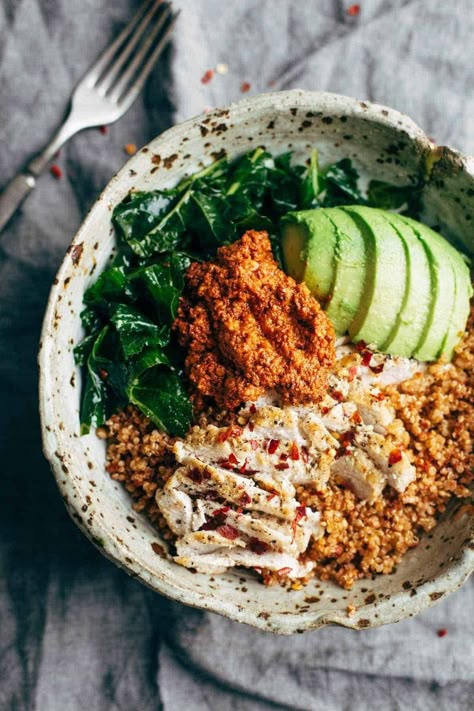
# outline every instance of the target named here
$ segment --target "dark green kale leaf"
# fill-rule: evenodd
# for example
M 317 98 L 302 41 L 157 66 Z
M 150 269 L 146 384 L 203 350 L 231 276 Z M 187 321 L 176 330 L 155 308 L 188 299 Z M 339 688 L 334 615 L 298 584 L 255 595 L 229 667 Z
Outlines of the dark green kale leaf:
M 84 303 L 89 306 L 107 312 L 110 303 L 123 302 L 132 303 L 136 297 L 134 290 L 128 279 L 126 268 L 121 266 L 120 267 L 112 266 L 104 271 L 97 279 L 87 290 L 84 295 Z
M 166 325 L 158 325 L 148 318 L 135 308 L 121 304 L 117 304 L 113 309 L 111 317 L 111 321 L 114 325 L 119 337 L 121 345 L 125 358 L 129 358 L 142 352 L 145 347 L 164 347 L 169 343 L 170 337 L 170 328 Z
M 359 176 L 350 159 L 343 159 L 326 167 L 322 172 L 320 179 L 321 190 L 324 194 L 321 203 L 321 207 L 327 207 L 340 205 L 359 204 L 367 204 L 358 185 Z
M 109 326 L 105 326 L 96 338 L 87 359 L 86 370 L 86 377 L 81 406 L 81 434 L 87 434 L 91 427 L 96 427 L 102 425 L 110 414 L 117 408 L 125 406 L 127 402 L 126 393 L 128 381 L 127 367 L 119 356 L 118 345 L 115 334 L 111 331 Z
M 128 391 L 129 400 L 134 404 L 156 425 L 173 436 L 184 437 L 192 421 L 192 406 L 181 378 L 178 374 L 165 370 L 159 365 L 146 370 L 131 382 Z
M 315 208 L 319 206 L 319 201 L 318 197 L 322 188 L 320 178 L 320 173 L 318 161 L 318 154 L 317 149 L 313 149 L 311 154 L 309 166 L 305 174 L 301 180 L 300 189 L 300 200 L 299 209 L 305 210 Z

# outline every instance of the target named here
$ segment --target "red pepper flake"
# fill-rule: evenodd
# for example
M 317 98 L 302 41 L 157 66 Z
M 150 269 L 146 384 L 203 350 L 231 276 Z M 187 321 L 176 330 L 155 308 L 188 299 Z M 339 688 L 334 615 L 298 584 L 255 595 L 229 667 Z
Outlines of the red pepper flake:
M 348 370 L 348 381 L 351 382 L 352 382 L 357 374 L 357 366 L 351 366 Z
M 239 464 L 238 463 L 238 461 L 234 453 L 230 453 L 228 459 L 229 463 L 235 465 Z
M 98 130 L 99 130 L 101 134 L 106 135 L 108 132 L 108 126 L 104 125 L 100 125 Z
M 341 439 L 341 444 L 345 446 L 349 446 L 350 445 L 354 442 L 355 436 L 355 432 L 351 430 L 343 433 L 342 432 Z
M 354 17 L 359 15 L 361 8 L 360 4 L 352 4 L 347 8 L 346 12 L 348 16 Z
M 376 374 L 381 373 L 384 369 L 385 363 L 383 362 L 378 365 L 374 366 L 370 366 L 371 371 Z
M 288 469 L 289 469 L 289 465 L 287 462 L 283 462 L 278 464 L 277 464 L 275 468 L 280 471 L 282 471 Z
M 248 82 L 246 81 L 241 83 L 240 89 L 242 93 L 247 93 L 251 88 L 251 84 Z
M 257 412 L 257 408 L 256 408 L 255 404 L 252 404 L 249 409 L 249 410 L 251 414 L 255 414 Z
M 280 442 L 280 440 L 275 439 L 271 439 L 268 445 L 268 453 L 271 454 L 275 453 L 279 446 Z
M 267 495 L 267 500 L 269 500 L 269 501 L 278 496 L 278 493 L 274 491 L 273 492 L 269 492 Z
M 219 433 L 218 438 L 217 436 L 217 441 L 221 443 L 224 442 L 231 437 L 237 437 L 241 436 L 243 431 L 242 428 L 236 425 L 231 425 L 223 432 Z
M 229 506 L 225 506 L 223 507 L 215 510 L 212 514 L 213 517 L 224 515 L 226 515 L 230 508 Z
M 203 75 L 200 80 L 202 84 L 208 84 L 212 79 L 214 75 L 214 71 L 212 69 L 208 69 Z
M 100 374 L 101 379 L 105 380 L 108 376 L 108 372 L 104 369 L 100 369 L 99 372 L 99 376 Z
M 306 446 L 303 446 L 301 449 L 301 457 L 303 461 L 303 462 L 307 463 L 309 458 L 309 454 L 308 450 Z
M 53 163 L 50 167 L 50 173 L 58 180 L 62 178 L 63 174 L 62 170 L 58 165 Z
M 257 450 L 259 447 L 259 442 L 256 440 L 250 440 L 250 445 L 253 451 Z
M 360 340 L 355 346 L 355 348 L 357 352 L 361 352 L 365 350 L 367 348 L 367 344 L 364 340 Z
M 290 573 L 292 572 L 292 568 L 290 567 L 285 567 L 276 571 L 276 574 L 280 577 L 285 577 Z
M 228 540 L 233 540 L 239 536 L 239 531 L 230 525 L 226 524 L 220 526 L 216 529 L 218 533 Z
M 300 459 L 300 455 L 298 447 L 295 442 L 293 442 L 290 449 L 290 457 L 293 461 L 297 461 Z
M 251 498 L 247 492 L 243 492 L 239 500 L 240 505 L 243 507 L 250 505 L 252 503 L 252 499 Z
M 195 468 L 189 472 L 188 477 L 195 483 L 199 484 L 206 480 L 210 479 L 211 477 L 210 473 L 206 470 L 202 470 Z
M 399 449 L 395 449 L 390 452 L 388 460 L 389 465 L 391 466 L 401 461 L 402 459 L 402 453 Z
M 299 506 L 296 508 L 295 517 L 292 522 L 293 538 L 293 543 L 296 533 L 297 525 L 299 521 L 307 516 L 306 511 L 306 507 L 304 506 Z
M 239 473 L 243 474 L 246 472 L 248 461 L 247 463 L 247 459 L 245 459 L 244 462 L 239 469 Z
M 350 421 L 355 424 L 359 426 L 362 422 L 362 418 L 359 412 L 359 411 L 356 410 L 352 415 L 350 418 Z
M 259 555 L 261 555 L 268 551 L 269 547 L 266 543 L 256 538 L 251 538 L 248 543 L 248 548 L 253 552 Z
M 254 425 L 253 423 L 249 423 L 248 426 L 250 432 L 253 432 L 254 430 Z
M 446 636 L 448 634 L 448 630 L 446 628 L 442 628 L 437 631 L 437 636 L 441 638 Z
M 334 390 L 331 394 L 332 398 L 339 402 L 342 402 L 344 399 L 344 395 L 338 390 Z
M 364 366 L 370 366 L 370 364 L 373 354 L 371 351 L 366 349 L 361 352 L 362 358 L 361 364 Z
M 325 406 L 321 408 L 321 413 L 324 415 L 328 414 L 328 413 L 330 409 L 330 408 Z

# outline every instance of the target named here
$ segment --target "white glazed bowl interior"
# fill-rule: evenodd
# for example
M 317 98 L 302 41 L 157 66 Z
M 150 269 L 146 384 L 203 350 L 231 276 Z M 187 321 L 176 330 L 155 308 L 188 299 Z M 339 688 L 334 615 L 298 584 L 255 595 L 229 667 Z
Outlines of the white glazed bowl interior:
M 317 145 L 322 165 L 348 156 L 365 179 L 375 178 L 403 184 L 422 170 L 430 174 L 423 194 L 429 223 L 438 225 L 472 253 L 474 245 L 471 235 L 474 213 L 473 162 L 446 148 L 437 148 L 410 119 L 390 109 L 341 96 L 297 90 L 259 96 L 193 119 L 164 133 L 135 155 L 109 184 L 91 210 L 70 247 L 53 286 L 44 323 L 40 356 L 40 403 L 44 447 L 66 505 L 77 524 L 107 557 L 160 593 L 193 606 L 208 609 L 253 626 L 285 634 L 313 629 L 330 622 L 354 628 L 364 628 L 396 621 L 415 614 L 459 586 L 472 570 L 474 557 L 472 527 L 462 508 L 454 515 L 452 510 L 415 550 L 409 552 L 393 574 L 360 581 L 348 592 L 331 583 L 315 580 L 302 590 L 289 592 L 279 587 L 266 588 L 252 576 L 239 570 L 215 577 L 194 573 L 161 556 L 162 542 L 158 533 L 144 517 L 133 512 L 128 494 L 105 472 L 105 447 L 94 434 L 79 437 L 79 414 L 81 376 L 73 361 L 73 347 L 81 337 L 80 315 L 84 291 L 106 266 L 116 247 L 110 212 L 134 188 L 147 190 L 174 185 L 183 175 L 192 173 L 225 152 L 231 158 L 261 144 L 274 155 L 291 150 L 300 161 L 306 160 L 312 147 Z M 356 606 L 356 614 L 348 617 L 347 604 Z

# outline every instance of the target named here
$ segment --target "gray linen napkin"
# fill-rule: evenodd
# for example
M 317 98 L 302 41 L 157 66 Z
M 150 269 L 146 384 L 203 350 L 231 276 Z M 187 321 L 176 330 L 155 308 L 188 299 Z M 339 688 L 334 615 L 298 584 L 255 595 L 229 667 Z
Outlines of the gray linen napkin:
M 415 619 L 389 627 L 357 633 L 335 628 L 283 639 L 163 600 L 102 559 L 68 519 L 40 451 L 37 409 L 35 357 L 41 319 L 51 281 L 70 240 L 93 199 L 126 158 L 122 147 L 131 141 L 141 146 L 172 123 L 241 97 L 242 82 L 250 83 L 249 94 L 272 89 L 296 87 L 336 91 L 386 103 L 409 114 L 435 139 L 474 153 L 472 74 L 474 14 L 471 0 L 443 3 L 427 0 L 362 0 L 358 16 L 346 13 L 351 3 L 332 0 L 174 0 L 183 10 L 172 47 L 160 61 L 143 95 L 130 112 L 104 135 L 94 129 L 74 138 L 57 159 L 65 175 L 60 181 L 47 174 L 0 239 L 0 445 L 2 467 L 0 567 L 0 709 L 55 711 L 134 709 L 253 711 L 274 708 L 329 710 L 470 709 L 474 690 L 472 629 L 472 583 Z M 0 14 L 0 186 L 45 142 L 64 109 L 71 89 L 89 62 L 137 6 L 132 0 L 2 0 Z M 202 85 L 201 76 L 221 62 L 229 71 Z M 447 637 L 436 636 L 439 628 L 448 628 Z

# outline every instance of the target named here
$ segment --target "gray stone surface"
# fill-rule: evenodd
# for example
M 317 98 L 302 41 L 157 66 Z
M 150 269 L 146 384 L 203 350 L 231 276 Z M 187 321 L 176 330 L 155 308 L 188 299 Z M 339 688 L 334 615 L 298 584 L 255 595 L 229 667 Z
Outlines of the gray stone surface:
M 348 3 L 335 0 L 174 0 L 182 11 L 174 42 L 155 69 L 145 91 L 129 113 L 104 135 L 94 129 L 72 139 L 57 159 L 65 175 L 59 182 L 47 173 L 0 239 L 0 445 L 2 467 L 0 565 L 0 708 L 22 711 L 130 710 L 253 711 L 274 708 L 340 711 L 470 709 L 474 692 L 472 583 L 417 618 L 390 627 L 358 633 L 333 627 L 293 638 L 280 638 L 165 601 L 125 575 L 101 557 L 68 519 L 41 453 L 37 412 L 36 349 L 48 290 L 68 243 L 96 195 L 125 160 L 124 143 L 143 144 L 174 122 L 241 97 L 241 82 L 251 83 L 251 93 L 281 88 L 326 89 L 388 104 L 409 114 L 435 139 L 474 154 L 472 70 L 474 17 L 472 0 L 443 3 L 432 0 L 362 0 L 359 17 L 347 16 Z M 65 109 L 72 85 L 138 4 L 129 0 L 2 0 L 0 14 L 0 187 L 46 140 Z M 221 61 L 230 69 L 204 86 L 199 80 L 203 73 Z M 446 638 L 435 634 L 440 627 L 449 629 Z

